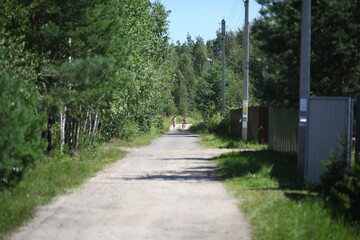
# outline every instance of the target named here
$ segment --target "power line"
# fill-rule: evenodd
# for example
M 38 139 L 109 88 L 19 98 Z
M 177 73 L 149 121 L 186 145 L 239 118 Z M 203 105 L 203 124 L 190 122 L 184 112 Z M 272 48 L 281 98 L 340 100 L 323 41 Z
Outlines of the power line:
M 238 9 L 239 3 L 238 5 L 239 0 L 234 0 L 234 2 L 229 16 L 227 20 L 228 22 L 229 27 L 232 24 L 233 20 L 236 15 Z
M 238 28 L 242 27 L 240 25 L 240 23 L 244 17 L 245 9 L 243 8 L 242 7 L 241 12 L 236 23 L 233 25 L 231 25 L 231 29 Z
M 228 25 L 227 23 L 227 27 L 230 31 L 235 30 L 238 28 L 240 28 L 240 26 L 239 26 L 241 22 L 244 17 L 245 9 L 242 4 L 238 3 L 242 0 L 234 0 L 229 16 L 227 19 Z

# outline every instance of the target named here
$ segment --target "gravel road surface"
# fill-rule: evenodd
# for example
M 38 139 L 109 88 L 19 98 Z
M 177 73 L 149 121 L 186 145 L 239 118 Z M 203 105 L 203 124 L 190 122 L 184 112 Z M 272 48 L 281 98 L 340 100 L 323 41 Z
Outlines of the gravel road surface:
M 238 207 L 235 199 L 228 195 L 224 187 L 214 176 L 214 168 L 211 158 L 223 152 L 219 149 L 205 149 L 198 145 L 198 136 L 187 131 L 177 132 L 173 131 L 154 141 L 151 145 L 138 148 L 128 149 L 127 157 L 108 165 L 94 177 L 89 180 L 80 188 L 71 193 L 56 198 L 51 204 L 39 207 L 36 217 L 19 231 L 11 236 L 11 240 L 111 240 L 134 240 L 210 239 L 218 240 L 237 239 L 246 240 L 251 239 L 250 229 Z

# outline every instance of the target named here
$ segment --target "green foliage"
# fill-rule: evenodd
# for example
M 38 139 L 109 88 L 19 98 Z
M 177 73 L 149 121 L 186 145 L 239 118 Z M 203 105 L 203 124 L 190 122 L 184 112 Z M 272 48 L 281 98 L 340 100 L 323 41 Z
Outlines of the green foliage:
M 0 18 L 3 22 L 0 28 L 8 55 L 18 57 L 6 59 L 5 66 L 17 72 L 35 87 L 42 94 L 37 101 L 38 110 L 46 114 L 48 123 L 44 136 L 48 141 L 48 151 L 52 152 L 56 146 L 60 150 L 73 149 L 83 146 L 96 144 L 102 137 L 107 138 L 119 136 L 127 138 L 141 131 L 149 131 L 152 117 L 158 114 L 173 111 L 173 101 L 171 101 L 171 86 L 173 79 L 171 69 L 171 63 L 168 59 L 169 51 L 167 31 L 168 25 L 167 18 L 169 13 L 160 2 L 152 3 L 146 0 L 106 1 L 95 0 L 63 1 L 34 1 L 30 2 L 5 0 L 1 6 Z
M 229 153 L 222 155 L 215 159 L 217 166 L 216 172 L 222 178 L 230 192 L 238 198 L 241 209 L 243 210 L 251 224 L 252 234 L 252 239 L 287 239 L 292 240 L 299 239 L 358 239 L 359 230 L 356 225 L 352 225 L 346 224 L 341 216 L 334 218 L 322 199 L 315 194 L 306 190 L 297 174 L 296 165 L 294 159 L 271 151 L 258 151 L 252 152 Z
M 163 116 L 159 115 L 156 115 L 152 120 L 152 126 L 160 130 L 163 130 L 164 128 L 164 120 Z
M 322 194 L 334 207 L 336 213 L 338 214 L 341 212 L 345 213 L 347 216 L 353 219 L 360 220 L 360 166 L 357 162 L 349 169 L 346 168 L 346 163 L 343 159 L 339 158 L 337 153 L 333 152 L 330 158 L 324 165 L 326 170 L 322 173 L 321 178 L 322 182 L 319 189 Z
M 4 186 L 12 185 L 20 179 L 27 168 L 32 167 L 37 163 L 41 161 L 43 156 L 44 144 L 41 138 L 41 133 L 44 127 L 43 122 L 43 116 L 38 114 L 34 105 L 34 100 L 32 96 L 37 93 L 25 85 L 23 80 L 12 74 L 3 70 L 0 73 L 0 97 L 1 101 L 0 108 L 0 182 L 0 192 Z
M 203 80 L 200 84 L 196 96 L 196 102 L 199 110 L 206 120 L 210 118 L 216 113 L 220 111 L 221 105 L 221 64 L 216 64 L 205 75 Z
M 263 6 L 261 13 L 261 17 L 254 21 L 252 28 L 252 33 L 260 50 L 258 57 L 252 64 L 252 74 L 254 78 L 254 94 L 263 103 L 275 106 L 297 106 L 298 102 L 300 66 L 300 39 L 301 17 L 301 0 L 285 0 L 283 1 L 259 1 Z M 360 55 L 357 50 L 360 46 L 358 30 L 359 26 L 359 5 L 356 1 L 348 0 L 343 1 L 329 0 L 320 0 L 312 2 L 311 71 L 311 90 L 313 95 L 324 96 L 345 96 L 354 97 L 356 93 L 360 91 L 358 83 Z
M 219 113 L 212 115 L 206 122 L 208 131 L 211 133 L 215 133 L 221 135 L 227 135 L 229 134 L 230 124 L 230 119 L 227 117 L 223 118 L 220 114 L 221 113 Z
M 229 117 L 222 118 L 219 114 L 215 114 L 209 119 L 205 122 L 199 122 L 191 126 L 190 130 L 200 134 L 200 138 L 201 142 L 200 143 L 204 146 L 210 148 L 215 148 L 246 149 L 266 149 L 268 145 L 261 144 L 254 142 L 244 142 L 239 138 L 229 135 L 229 126 L 230 122 Z
M 203 117 L 207 119 L 220 111 L 222 73 L 221 62 L 221 48 L 222 42 L 220 33 L 218 32 L 215 39 L 205 42 L 199 35 L 194 41 L 190 35 L 187 36 L 187 41 L 182 44 L 179 42 L 171 47 L 176 51 L 171 55 L 171 60 L 175 67 L 173 71 L 175 78 L 174 87 L 172 93 L 179 114 L 185 115 L 189 113 L 200 112 Z M 231 31 L 227 32 L 225 42 L 226 103 L 226 109 L 241 108 L 243 93 L 243 58 L 240 52 L 244 52 L 244 34 L 241 29 L 235 32 Z M 254 89 L 252 76 L 250 76 L 249 90 L 250 98 L 250 105 L 258 104 L 259 102 L 254 96 Z M 250 61 L 253 63 L 260 53 L 257 48 L 257 44 L 250 44 Z
M 106 145 L 99 149 L 88 151 L 82 151 L 78 153 L 80 159 L 67 156 L 57 156 L 49 158 L 30 171 L 27 171 L 22 180 L 18 185 L 13 188 L 4 190 L 0 192 L 0 239 L 4 238 L 10 233 L 34 216 L 37 206 L 49 203 L 57 195 L 62 194 L 73 188 L 79 186 L 87 178 L 91 177 L 93 174 L 101 169 L 103 165 L 115 161 L 124 156 L 124 152 L 114 148 L 110 148 Z

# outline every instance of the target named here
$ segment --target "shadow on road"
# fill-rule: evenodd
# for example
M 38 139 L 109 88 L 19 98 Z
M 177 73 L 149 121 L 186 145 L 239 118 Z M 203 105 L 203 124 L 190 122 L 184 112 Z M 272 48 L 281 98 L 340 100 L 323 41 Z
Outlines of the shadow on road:
M 170 160 L 179 161 L 192 161 L 190 160 L 199 161 L 212 161 L 212 159 L 210 158 L 189 158 L 180 157 L 176 158 L 162 158 L 159 160 L 168 161 L 172 161 Z
M 162 135 L 167 136 L 184 136 L 195 137 L 199 137 L 199 135 L 194 133 L 187 130 L 184 130 L 180 131 L 171 131 Z
M 150 174 L 143 176 L 135 177 L 131 177 L 117 178 L 119 179 L 131 181 L 142 180 L 152 180 L 175 181 L 216 181 L 218 180 L 216 176 L 215 177 L 214 167 L 210 166 L 200 166 L 198 167 L 193 167 L 189 168 L 179 171 L 168 171 L 160 173 L 154 174 Z

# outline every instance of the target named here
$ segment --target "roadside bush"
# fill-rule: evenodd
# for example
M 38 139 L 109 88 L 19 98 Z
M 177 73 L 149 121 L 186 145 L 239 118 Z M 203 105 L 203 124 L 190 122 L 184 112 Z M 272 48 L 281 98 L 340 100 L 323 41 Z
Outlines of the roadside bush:
M 356 163 L 352 168 L 346 170 L 346 164 L 344 160 L 339 158 L 341 152 L 333 152 L 331 155 L 330 160 L 324 164 L 326 170 L 321 176 L 322 183 L 320 187 L 320 190 L 323 195 L 332 205 L 336 206 L 336 211 L 343 212 L 353 220 L 360 220 L 360 164 Z
M 210 117 L 206 123 L 208 127 L 208 131 L 212 133 L 214 133 L 222 135 L 227 135 L 229 132 L 230 121 L 228 117 L 223 118 L 219 113 L 217 114 L 215 114 L 211 117 Z
M 0 159 L 0 190 L 6 186 L 12 185 L 20 180 L 25 170 L 41 160 L 42 158 L 45 145 L 41 135 L 45 122 L 43 117 L 36 113 L 35 103 L 36 99 L 34 99 L 35 93 L 26 87 L 23 80 L 8 73 L 0 71 Z
M 138 124 L 134 121 L 130 119 L 123 119 L 117 124 L 121 125 L 118 127 L 118 132 L 116 137 L 118 137 L 121 139 L 127 140 L 130 139 L 138 134 L 139 132 Z
M 152 122 L 152 126 L 160 130 L 164 129 L 164 120 L 162 116 L 161 115 L 157 115 L 153 118 Z

